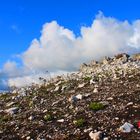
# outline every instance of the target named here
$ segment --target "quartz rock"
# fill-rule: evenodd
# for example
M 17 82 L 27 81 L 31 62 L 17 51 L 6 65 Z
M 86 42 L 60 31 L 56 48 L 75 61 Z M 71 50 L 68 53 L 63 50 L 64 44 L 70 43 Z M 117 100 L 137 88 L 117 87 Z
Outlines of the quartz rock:
M 78 88 L 81 88 L 85 86 L 85 83 L 81 84 L 80 85 L 79 83 Z
M 77 97 L 76 98 L 80 100 L 84 97 L 80 94 L 79 94 L 75 96 Z
M 54 89 L 54 93 L 55 92 L 59 91 L 60 87 L 58 86 Z
M 101 134 L 103 132 L 99 131 L 94 133 L 92 130 L 89 134 L 89 135 L 92 140 L 100 140 Z
M 97 93 L 98 91 L 98 89 L 96 88 L 94 88 L 93 93 Z
M 64 119 L 59 119 L 61 120 L 58 120 L 56 121 L 61 123 L 64 122 Z

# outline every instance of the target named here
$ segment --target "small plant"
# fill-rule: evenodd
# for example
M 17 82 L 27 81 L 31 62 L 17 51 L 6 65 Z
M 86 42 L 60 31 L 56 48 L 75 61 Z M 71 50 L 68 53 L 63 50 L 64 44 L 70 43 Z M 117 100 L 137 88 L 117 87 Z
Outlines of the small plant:
M 96 111 L 101 110 L 105 107 L 104 106 L 102 103 L 95 102 L 91 102 L 89 106 L 89 108 Z
M 81 119 L 78 119 L 72 122 L 78 127 L 82 127 L 84 125 L 85 121 L 83 118 L 79 118 Z
M 32 107 L 33 105 L 33 101 L 30 101 L 29 103 L 29 107 Z
M 92 78 L 93 77 L 84 77 L 84 81 L 90 81 Z
M 18 103 L 16 103 L 12 106 L 16 107 L 20 107 L 20 104 Z
M 53 119 L 52 115 L 48 114 L 44 115 L 44 120 L 47 121 L 51 121 Z
M 10 116 L 0 116 L 0 123 L 9 121 L 11 118 Z

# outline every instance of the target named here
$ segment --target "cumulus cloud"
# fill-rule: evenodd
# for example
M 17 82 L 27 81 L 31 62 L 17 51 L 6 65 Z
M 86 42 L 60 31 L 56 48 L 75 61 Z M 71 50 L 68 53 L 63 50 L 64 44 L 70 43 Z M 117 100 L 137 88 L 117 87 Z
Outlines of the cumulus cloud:
M 52 71 L 59 71 L 57 70 L 70 71 L 77 70 L 80 64 L 88 61 L 92 59 L 100 59 L 104 56 L 111 56 L 117 53 L 125 52 L 130 54 L 136 52 L 140 52 L 140 20 L 137 20 L 130 24 L 127 20 L 125 21 L 120 21 L 112 17 L 106 17 L 100 12 L 92 22 L 91 26 L 85 27 L 87 26 L 82 26 L 80 30 L 80 36 L 77 37 L 74 32 L 58 24 L 56 20 L 49 23 L 44 24 L 42 29 L 40 39 L 33 39 L 30 46 L 26 51 L 22 53 L 21 57 L 23 64 L 22 68 L 18 68 L 14 62 L 10 62 L 4 65 L 4 69 L 8 74 L 11 73 L 13 74 L 12 77 L 17 77 L 16 74 L 20 76 L 20 71 L 24 71 L 24 74 L 21 75 L 25 75 L 28 73 L 35 72 L 39 73 L 47 70 L 51 72 Z M 22 80 L 19 78 L 15 80 L 11 79 L 8 81 L 15 84 L 21 81 L 25 82 L 27 77 L 23 77 Z
M 101 12 L 93 22 L 91 26 L 87 27 L 81 27 L 81 34 L 79 37 L 75 37 L 75 35 L 72 31 L 61 26 L 55 21 L 53 21 L 50 23 L 46 23 L 43 27 L 41 36 L 39 40 L 35 39 L 32 42 L 28 50 L 22 54 L 22 58 L 25 66 L 29 67 L 30 69 L 37 70 L 44 70 L 46 69 L 51 71 L 53 70 L 57 70 L 61 69 L 66 70 L 71 70 L 75 69 L 84 61 L 88 61 L 91 59 L 98 59 L 106 55 L 112 55 L 116 53 L 125 52 L 131 53 L 132 49 L 136 52 L 140 47 L 140 22 L 136 21 L 131 24 L 126 21 L 118 21 L 117 19 L 109 17 L 105 17 Z
M 128 45 L 138 49 L 140 48 L 140 20 L 136 20 L 133 24 L 132 26 L 133 30 L 132 36 L 130 38 L 128 42 Z

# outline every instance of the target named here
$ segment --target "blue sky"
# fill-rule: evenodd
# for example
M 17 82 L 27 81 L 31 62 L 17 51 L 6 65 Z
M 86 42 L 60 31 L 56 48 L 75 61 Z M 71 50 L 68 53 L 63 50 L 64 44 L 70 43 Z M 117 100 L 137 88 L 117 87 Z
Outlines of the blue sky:
M 79 34 L 81 24 L 82 25 L 87 25 L 91 24 L 91 23 L 98 11 L 102 11 L 105 16 L 112 16 L 118 19 L 123 20 L 128 19 L 126 20 L 132 21 L 136 19 L 140 18 L 140 12 L 139 8 L 140 2 L 139 0 L 2 0 L 0 6 L 0 63 L 0 67 L 9 59 L 13 59 L 13 56 L 22 52 L 27 49 L 31 41 L 35 37 L 39 37 L 42 26 L 45 22 L 49 22 L 55 19 L 59 24 L 64 26 L 72 30 L 77 34 Z
M 0 90 L 3 86 L 7 86 L 9 79 L 11 83 L 21 83 L 26 82 L 27 77 L 19 80 L 19 77 L 32 75 L 36 71 L 42 72 L 46 70 L 54 71 L 57 70 L 63 70 L 70 71 L 74 70 L 83 62 L 93 59 L 98 59 L 106 55 L 112 55 L 116 53 L 125 52 L 140 52 L 140 7 L 139 9 L 140 1 L 138 0 L 1 0 L 0 7 L 0 77 Z

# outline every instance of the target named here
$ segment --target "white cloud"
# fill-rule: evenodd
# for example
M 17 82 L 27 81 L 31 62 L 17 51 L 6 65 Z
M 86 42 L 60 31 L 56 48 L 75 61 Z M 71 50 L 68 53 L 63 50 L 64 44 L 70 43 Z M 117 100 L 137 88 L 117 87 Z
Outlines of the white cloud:
M 39 77 L 41 77 L 49 80 L 49 79 L 54 77 L 58 75 L 65 75 L 68 73 L 65 71 L 58 71 L 54 73 L 53 72 L 51 73 L 41 73 L 28 75 L 15 78 L 10 78 L 8 81 L 8 85 L 15 86 L 19 87 L 28 86 L 31 84 L 38 84 L 44 82 L 40 80 Z
M 17 72 L 18 70 L 16 62 L 11 61 L 7 61 L 4 65 L 3 68 L 3 72 L 6 74 L 8 74 L 8 77 L 13 77 L 17 75 Z
M 43 27 L 41 36 L 39 40 L 34 39 L 29 48 L 26 52 L 24 52 L 22 57 L 25 65 L 31 69 L 38 70 L 60 70 L 58 69 L 67 70 L 76 69 L 82 61 L 87 61 L 91 59 L 98 59 L 106 55 L 112 55 L 116 53 L 123 52 L 127 52 L 131 53 L 132 48 L 134 50 L 139 49 L 140 42 L 140 23 L 135 21 L 133 24 L 130 24 L 126 21 L 118 21 L 117 19 L 103 16 L 104 15 L 100 13 L 93 22 L 91 26 L 87 27 L 81 27 L 81 36 L 76 38 L 74 33 L 68 29 L 61 26 L 55 21 L 45 24 Z M 139 32 L 136 32 L 137 29 Z
M 133 25 L 133 34 L 130 38 L 128 42 L 128 46 L 129 45 L 135 48 L 139 49 L 140 47 L 140 20 L 138 20 L 134 22 Z
M 130 24 L 128 21 L 120 21 L 114 18 L 110 17 L 106 17 L 100 12 L 93 21 L 92 25 L 88 27 L 84 26 L 80 28 L 81 35 L 77 37 L 72 31 L 59 25 L 55 20 L 49 23 L 44 24 L 41 34 L 40 39 L 34 39 L 28 49 L 28 50 L 22 53 L 21 58 L 23 62 L 22 68 L 19 68 L 12 62 L 5 64 L 4 69 L 8 74 L 11 73 L 15 76 L 20 74 L 20 71 L 23 71 L 22 74 L 23 75 L 34 72 L 34 73 L 38 73 L 46 71 L 46 70 L 51 71 L 63 70 L 66 71 L 72 71 L 77 69 L 81 63 L 88 61 L 92 59 L 99 59 L 106 55 L 111 56 L 117 53 L 125 52 L 127 53 L 131 53 L 140 51 L 140 20 L 137 20 Z M 28 78 L 23 77 L 16 79 L 10 79 L 10 86 L 12 82 L 16 85 L 19 81 L 26 82 Z
M 42 34 L 40 38 L 40 40 L 34 39 L 31 44 L 31 45 L 27 51 L 23 53 L 23 56 L 22 56 L 24 64 L 29 68 L 35 70 L 51 70 L 68 69 L 72 69 L 75 67 L 70 63 L 78 56 L 77 52 L 75 52 L 76 47 L 74 43 L 75 41 L 75 37 L 73 33 L 73 32 L 58 25 L 56 21 L 53 21 L 53 22 L 45 24 L 43 27 Z

